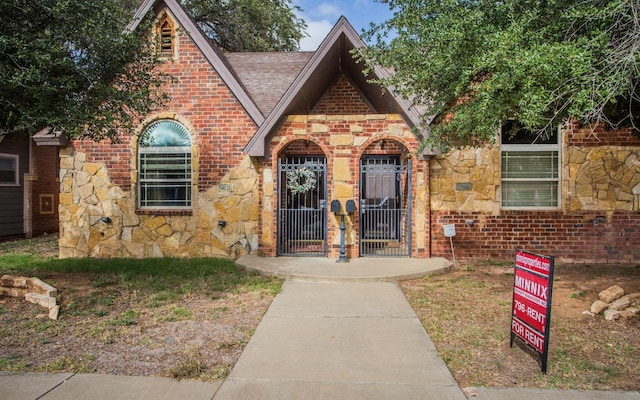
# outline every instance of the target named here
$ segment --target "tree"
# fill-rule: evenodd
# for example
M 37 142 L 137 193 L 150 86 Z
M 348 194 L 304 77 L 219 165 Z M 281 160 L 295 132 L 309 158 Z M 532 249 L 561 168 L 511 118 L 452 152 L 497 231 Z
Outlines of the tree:
M 149 44 L 148 32 L 141 28 L 136 32 L 122 32 L 131 16 L 111 0 L 0 0 L 0 14 L 4 17 L 0 29 L 0 129 L 7 133 L 31 135 L 46 127 L 62 131 L 72 137 L 108 138 L 117 141 L 118 129 L 132 130 L 137 116 L 144 114 L 163 103 L 166 99 L 159 89 L 165 79 L 155 68 L 158 62 Z
M 640 33 L 639 6 L 637 0 L 380 0 L 394 11 L 394 16 L 382 24 L 372 25 L 363 37 L 373 44 L 360 55 L 370 66 L 379 65 L 392 71 L 391 77 L 384 81 L 425 110 L 426 119 L 436 116 L 429 140 L 431 145 L 444 149 L 494 141 L 499 125 L 507 119 L 516 118 L 528 129 L 542 136 L 554 125 L 573 119 L 583 124 L 595 125 L 603 123 L 611 127 L 631 126 L 635 134 L 640 132 Z
M 218 47 L 226 51 L 257 51 L 293 51 L 297 50 L 306 28 L 306 23 L 294 13 L 299 7 L 291 5 L 291 0 L 185 0 L 184 5 L 204 32 L 213 40 Z

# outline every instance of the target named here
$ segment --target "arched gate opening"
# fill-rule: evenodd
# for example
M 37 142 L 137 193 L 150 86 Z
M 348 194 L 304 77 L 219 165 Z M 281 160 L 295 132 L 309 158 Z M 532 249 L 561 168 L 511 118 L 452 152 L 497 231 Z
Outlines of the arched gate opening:
M 327 172 L 326 158 L 321 149 L 312 142 L 299 140 L 291 143 L 281 151 L 278 160 L 278 169 L 277 254 L 289 256 L 314 256 L 323 257 L 327 255 L 327 186 L 326 182 Z
M 412 213 L 411 206 L 412 190 L 411 177 L 411 160 L 405 147 L 399 143 L 392 140 L 381 140 L 374 143 L 367 148 L 361 158 L 360 167 L 360 256 L 407 257 L 411 256 L 412 241 L 411 218 Z

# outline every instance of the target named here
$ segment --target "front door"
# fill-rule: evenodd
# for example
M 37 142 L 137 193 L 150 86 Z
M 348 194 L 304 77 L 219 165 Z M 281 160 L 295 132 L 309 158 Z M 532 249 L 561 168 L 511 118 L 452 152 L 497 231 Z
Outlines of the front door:
M 326 158 L 323 156 L 287 157 L 279 160 L 278 203 L 278 237 L 277 250 L 278 255 L 299 256 L 326 256 L 327 252 L 326 176 Z
M 360 178 L 360 256 L 410 256 L 411 246 L 411 211 L 410 207 L 411 191 L 411 181 L 409 172 L 411 168 L 411 159 L 403 166 L 400 156 L 366 156 L 361 159 Z

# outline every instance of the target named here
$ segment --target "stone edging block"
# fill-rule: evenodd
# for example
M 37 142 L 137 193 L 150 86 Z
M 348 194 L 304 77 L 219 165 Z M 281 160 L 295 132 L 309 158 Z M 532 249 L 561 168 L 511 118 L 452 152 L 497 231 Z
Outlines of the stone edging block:
M 38 293 L 51 297 L 57 297 L 57 289 L 49 285 L 39 279 L 40 278 L 33 277 L 27 280 L 27 286 L 31 289 Z
M 0 294 L 12 297 L 23 297 L 27 301 L 48 308 L 49 312 L 49 318 L 56 320 L 58 317 L 60 307 L 57 303 L 56 297 L 58 293 L 56 288 L 52 287 L 36 277 L 29 278 L 21 276 L 9 275 L 0 276 Z

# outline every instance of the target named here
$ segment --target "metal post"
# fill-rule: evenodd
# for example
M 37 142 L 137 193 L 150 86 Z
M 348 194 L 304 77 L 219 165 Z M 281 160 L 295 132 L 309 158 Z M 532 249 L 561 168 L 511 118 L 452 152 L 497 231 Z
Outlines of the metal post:
M 340 229 L 340 254 L 338 259 L 336 262 L 344 263 L 342 262 L 348 262 L 346 256 L 345 239 L 346 231 L 345 218 L 345 214 L 340 214 L 341 218 Z
M 451 236 L 449 237 L 450 241 L 451 247 L 453 259 L 453 262 L 454 266 L 457 266 L 456 261 L 453 242 L 452 239 L 452 237 Z

